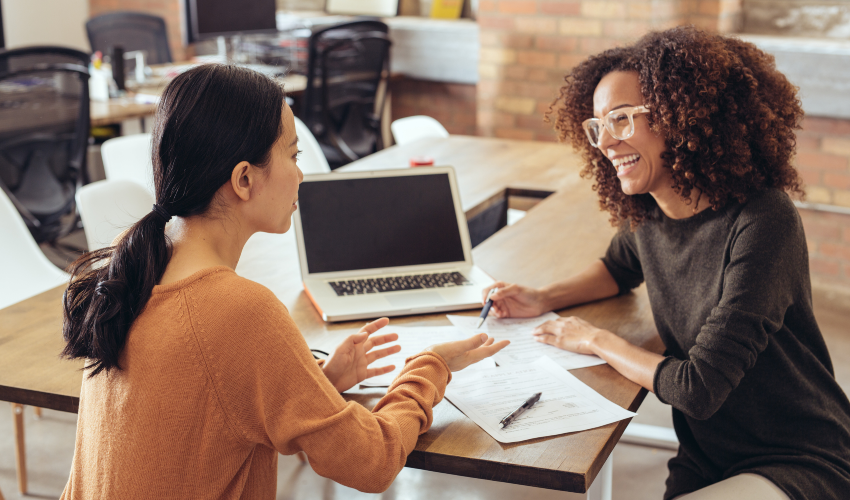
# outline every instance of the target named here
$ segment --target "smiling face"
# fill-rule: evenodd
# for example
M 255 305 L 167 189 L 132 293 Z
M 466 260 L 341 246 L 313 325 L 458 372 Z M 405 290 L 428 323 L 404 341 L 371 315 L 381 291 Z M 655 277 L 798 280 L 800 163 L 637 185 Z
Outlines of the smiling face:
M 613 138 L 607 129 L 603 129 L 599 141 L 599 149 L 609 159 L 616 170 L 623 192 L 628 195 L 650 193 L 656 198 L 669 196 L 673 193 L 671 171 L 663 166 L 662 155 L 666 148 L 664 138 L 653 133 L 648 125 L 647 114 L 635 114 L 634 119 L 634 135 L 628 139 L 620 140 Z M 615 109 L 636 107 L 645 104 L 641 93 L 638 73 L 631 71 L 616 71 L 608 74 L 601 79 L 594 92 L 593 101 L 594 117 L 601 119 Z
M 256 213 L 260 216 L 259 231 L 273 233 L 283 233 L 289 230 L 291 226 L 291 217 L 297 208 L 298 188 L 303 179 L 303 174 L 296 164 L 297 148 L 297 140 L 293 114 L 289 106 L 285 105 L 282 112 L 283 132 L 274 145 L 271 154 L 269 163 L 265 168 L 265 178 L 260 177 L 261 181 L 255 194 L 258 195 Z

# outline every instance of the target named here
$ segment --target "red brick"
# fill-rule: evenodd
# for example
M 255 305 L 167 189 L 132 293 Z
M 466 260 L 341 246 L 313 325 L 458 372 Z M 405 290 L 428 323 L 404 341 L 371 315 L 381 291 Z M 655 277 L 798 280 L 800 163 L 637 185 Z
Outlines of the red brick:
M 802 130 L 806 132 L 812 132 L 836 135 L 850 135 L 850 120 L 819 117 L 807 117 L 803 119 Z
M 564 52 L 571 52 L 577 49 L 578 43 L 577 39 L 574 37 L 558 36 L 537 36 L 535 45 L 537 49 Z
M 799 168 L 798 173 L 804 182 L 808 186 L 816 186 L 821 185 L 821 171 L 814 169 Z
M 579 15 L 581 11 L 581 3 L 579 2 L 562 1 L 554 2 L 547 2 L 540 2 L 539 7 L 542 13 L 558 15 Z
M 846 189 L 850 189 L 850 175 L 845 174 L 829 173 L 824 173 L 823 178 L 823 184 L 828 187 L 846 190 Z
M 843 233 L 843 241 L 849 243 L 850 243 L 850 227 L 845 227 L 842 229 Z
M 824 256 L 836 258 L 846 262 L 850 263 L 850 246 L 846 245 L 837 244 L 829 242 L 825 242 L 821 244 L 819 253 Z
M 496 137 L 509 139 L 528 140 L 534 140 L 534 133 L 532 130 L 513 128 L 500 128 L 496 128 L 494 134 Z
M 811 134 L 803 132 L 799 132 L 796 137 L 796 144 L 798 149 L 820 150 L 821 144 L 821 139 L 819 134 Z
M 841 237 L 841 228 L 838 226 L 821 222 L 807 221 L 804 218 L 804 230 L 807 236 L 817 241 L 839 241 Z
M 571 69 L 583 62 L 587 59 L 587 55 L 567 54 L 559 55 L 558 62 L 558 67 L 566 71 Z
M 835 276 L 839 275 L 841 266 L 839 262 L 818 257 L 812 256 L 810 259 L 810 268 L 813 274 L 822 274 L 830 276 Z
M 481 30 L 491 29 L 507 31 L 515 29 L 514 17 L 479 16 L 477 22 Z
M 498 12 L 505 14 L 533 14 L 537 13 L 537 0 L 500 0 L 498 4 Z
M 555 53 L 535 51 L 517 51 L 517 61 L 521 64 L 529 66 L 548 67 L 554 66 L 556 62 L 556 57 Z
M 580 39 L 579 44 L 579 52 L 583 54 L 593 55 L 617 46 L 622 42 L 619 40 L 608 38 L 585 37 Z
M 606 20 L 603 24 L 603 35 L 609 37 L 627 39 L 637 39 L 650 31 L 650 23 L 646 21 L 624 20 Z
M 497 2 L 494 0 L 480 0 L 478 6 L 478 13 L 496 12 L 497 8 Z
M 796 159 L 797 163 L 803 167 L 834 171 L 847 171 L 848 167 L 848 158 L 841 156 L 805 150 L 806 151 L 798 151 Z
M 511 33 L 501 37 L 502 46 L 503 48 L 518 49 L 531 49 L 534 45 L 534 35 L 518 33 Z
M 534 129 L 547 128 L 551 129 L 551 126 L 545 123 L 542 115 L 534 114 L 536 115 L 524 116 L 518 116 L 516 122 L 518 127 L 525 129 Z
M 554 130 L 550 128 L 543 130 L 538 130 L 536 134 L 534 140 L 538 141 L 553 142 L 558 142 L 558 138 Z

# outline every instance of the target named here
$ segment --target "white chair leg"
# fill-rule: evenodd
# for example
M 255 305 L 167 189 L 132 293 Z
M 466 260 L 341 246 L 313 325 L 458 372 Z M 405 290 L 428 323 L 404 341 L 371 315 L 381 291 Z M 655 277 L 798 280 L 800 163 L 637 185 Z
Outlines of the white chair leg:
M 679 447 L 679 443 L 676 435 L 674 429 L 667 427 L 639 424 L 632 422 L 626 428 L 619 442 L 623 443 L 677 451 Z
M 587 500 L 612 500 L 612 490 L 613 468 L 612 464 L 613 460 L 613 452 L 606 461 L 593 482 L 587 492 Z

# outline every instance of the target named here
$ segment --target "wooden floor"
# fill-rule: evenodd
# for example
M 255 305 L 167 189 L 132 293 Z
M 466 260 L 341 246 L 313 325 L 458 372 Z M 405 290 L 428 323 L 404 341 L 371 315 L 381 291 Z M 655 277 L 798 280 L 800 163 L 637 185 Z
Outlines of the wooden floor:
M 318 476 L 307 465 L 302 465 L 294 458 L 280 456 L 277 498 L 290 500 L 313 499 L 380 500 L 402 499 L 503 500 L 525 498 L 540 500 L 571 500 L 583 497 L 555 491 L 490 482 L 405 468 L 388 491 L 380 495 L 366 494 L 347 488 Z M 30 407 L 25 410 L 30 496 L 18 495 L 15 476 L 11 410 L 9 403 L 0 403 L 0 490 L 7 499 L 57 498 L 65 485 L 73 456 L 76 415 L 45 410 L 42 419 L 36 419 Z M 659 500 L 663 494 L 667 460 L 673 456 L 673 452 L 628 445 L 618 445 L 614 452 L 614 500 Z M 850 392 L 850 312 L 850 296 L 816 288 L 814 294 L 815 313 L 831 354 L 837 379 L 846 392 Z M 671 427 L 670 409 L 650 394 L 639 410 L 635 422 Z M 66 258 L 46 250 L 49 257 L 60 262 Z M 69 242 L 80 244 L 78 235 L 74 235 Z

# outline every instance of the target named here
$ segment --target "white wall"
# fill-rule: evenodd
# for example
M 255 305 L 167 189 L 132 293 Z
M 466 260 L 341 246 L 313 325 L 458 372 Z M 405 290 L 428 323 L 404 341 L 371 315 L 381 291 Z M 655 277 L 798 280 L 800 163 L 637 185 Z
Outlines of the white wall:
M 87 52 L 90 50 L 84 24 L 88 18 L 89 10 L 88 0 L 1 0 L 3 25 L 5 36 L 6 48 L 34 45 L 60 45 L 79 49 Z

